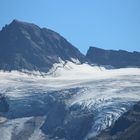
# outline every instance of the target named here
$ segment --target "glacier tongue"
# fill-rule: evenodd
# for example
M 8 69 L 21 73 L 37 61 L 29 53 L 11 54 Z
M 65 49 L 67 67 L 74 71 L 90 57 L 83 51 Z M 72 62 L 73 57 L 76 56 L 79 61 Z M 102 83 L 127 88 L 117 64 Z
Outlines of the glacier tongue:
M 65 115 L 64 122 L 59 123 L 59 127 L 66 126 L 68 122 L 73 120 L 66 116 L 71 116 L 77 114 L 82 115 L 78 120 L 81 119 L 86 120 L 86 113 L 94 115 L 91 122 L 92 126 L 88 131 L 88 133 L 82 135 L 87 138 L 97 135 L 101 130 L 109 126 L 136 101 L 140 100 L 140 69 L 136 68 L 129 68 L 121 69 L 107 70 L 102 67 L 100 68 L 96 66 L 91 66 L 87 64 L 76 64 L 68 61 L 65 65 L 63 62 L 59 64 L 55 64 L 48 74 L 36 72 L 24 73 L 16 71 L 6 72 L 0 71 L 0 93 L 4 94 L 9 97 L 10 106 L 10 110 L 5 116 L 10 119 L 9 121 L 4 123 L 0 128 L 3 133 L 3 139 L 6 135 L 8 140 L 12 140 L 11 135 L 14 126 L 18 124 L 17 128 L 23 129 L 23 124 L 29 119 L 40 116 L 48 116 L 48 112 L 51 112 L 50 108 L 52 107 L 57 112 L 55 104 L 59 106 L 62 110 L 66 111 L 70 115 Z M 39 118 L 39 120 L 42 120 L 32 135 L 29 140 L 39 140 L 35 138 L 38 132 L 41 138 L 46 136 L 40 129 L 43 122 L 43 118 Z M 54 130 L 55 134 L 54 134 L 57 138 L 56 130 Z M 51 118 L 56 117 L 52 111 L 53 116 Z M 63 104 L 66 108 L 61 108 Z M 15 135 L 18 133 L 14 131 Z M 59 115 L 58 118 L 63 116 Z M 21 121 L 23 117 L 23 121 Z M 73 118 L 76 120 L 77 118 Z M 49 135 L 47 131 L 47 135 Z M 52 124 L 49 125 L 52 126 Z

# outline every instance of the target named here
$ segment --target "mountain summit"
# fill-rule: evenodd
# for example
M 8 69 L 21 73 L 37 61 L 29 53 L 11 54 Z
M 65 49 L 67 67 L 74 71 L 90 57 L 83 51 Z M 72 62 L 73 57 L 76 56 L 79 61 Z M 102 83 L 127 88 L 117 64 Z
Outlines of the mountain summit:
M 76 48 L 60 35 L 57 33 L 49 29 L 43 28 L 38 27 L 37 25 L 16 20 L 13 20 L 11 24 L 4 26 L 0 32 L 0 69 L 5 70 L 11 71 L 12 70 L 20 70 L 24 69 L 29 70 L 37 70 L 41 71 L 46 72 L 51 68 L 54 63 L 59 63 L 60 60 L 67 61 L 65 60 L 72 61 L 75 59 L 82 63 L 85 61 L 85 56 Z

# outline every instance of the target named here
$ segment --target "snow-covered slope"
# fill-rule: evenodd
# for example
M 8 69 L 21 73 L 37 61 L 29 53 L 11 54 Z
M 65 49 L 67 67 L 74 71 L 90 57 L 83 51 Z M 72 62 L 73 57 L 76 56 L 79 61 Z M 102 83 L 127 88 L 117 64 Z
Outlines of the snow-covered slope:
M 48 107 L 50 105 L 52 110 L 56 110 L 56 114 L 51 113 L 53 119 L 57 114 L 57 108 L 55 107 L 63 104 L 65 108 L 64 111 L 72 117 L 76 114 L 80 116 L 92 114 L 93 116 L 90 123 L 88 124 L 89 128 L 88 132 L 83 133 L 79 127 L 73 129 L 79 128 L 78 132 L 86 139 L 90 138 L 89 137 L 97 135 L 101 130 L 109 126 L 124 112 L 136 101 L 140 100 L 140 69 L 136 68 L 131 68 L 108 70 L 104 69 L 103 67 L 91 66 L 87 64 L 77 64 L 70 62 L 65 63 L 61 62 L 60 64 L 54 64 L 54 67 L 46 75 L 45 73 L 33 72 L 32 74 L 19 72 L 18 71 L 6 72 L 0 71 L 0 93 L 4 94 L 9 97 L 10 111 L 4 116 L 8 118 L 8 122 L 5 122 L 0 129 L 4 131 L 0 131 L 0 135 L 4 135 L 5 132 L 7 136 L 6 130 L 10 129 L 18 123 L 11 120 L 16 119 L 25 118 L 36 116 L 47 116 L 50 111 Z M 72 125 L 73 121 L 68 115 L 62 115 L 64 116 L 62 124 L 59 123 L 58 128 L 65 127 L 63 131 L 67 130 L 67 124 L 70 120 Z M 39 130 L 42 136 L 44 131 L 44 135 L 48 135 L 49 140 L 50 131 L 46 131 L 47 127 L 43 125 L 43 132 Z M 55 130 L 51 136 L 53 135 L 59 139 L 59 137 Z M 83 138 L 76 136 L 80 134 L 75 134 L 74 140 L 78 137 L 79 140 Z M 70 135 L 69 137 L 64 135 L 63 138 L 70 140 Z M 64 102 L 60 105 L 57 101 Z M 62 116 L 58 113 L 57 119 L 61 116 Z M 51 128 L 53 132 L 52 124 L 49 124 Z M 11 134 L 8 134 L 12 138 L 8 140 L 13 140 Z M 31 137 L 28 137 L 27 140 L 31 140 Z M 37 126 L 35 133 L 39 129 Z M 2 140 L 7 140 L 4 136 Z M 49 123 L 46 118 L 46 124 Z M 8 124 L 8 127 L 4 127 Z M 89 125 L 92 124 L 91 128 Z M 85 120 L 87 125 L 86 118 Z
M 26 118 L 21 118 L 10 120 L 9 120 L 5 123 L 0 125 L 0 140 L 27 140 L 25 139 L 32 140 L 44 140 L 45 137 L 39 128 L 40 128 L 44 120 L 44 118 L 42 117 L 28 117 Z

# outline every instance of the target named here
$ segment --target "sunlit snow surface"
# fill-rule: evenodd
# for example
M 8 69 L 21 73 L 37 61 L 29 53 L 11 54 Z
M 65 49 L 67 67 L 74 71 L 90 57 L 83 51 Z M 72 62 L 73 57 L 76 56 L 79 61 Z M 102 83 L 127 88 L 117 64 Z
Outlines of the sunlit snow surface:
M 49 93 L 56 94 L 63 97 L 68 107 L 76 105 L 81 106 L 81 109 L 87 109 L 92 111 L 95 115 L 92 122 L 93 126 L 91 130 L 89 130 L 89 134 L 87 134 L 87 138 L 91 136 L 95 136 L 103 129 L 110 125 L 124 112 L 136 101 L 140 100 L 140 69 L 136 68 L 129 68 L 121 69 L 107 70 L 102 67 L 101 68 L 96 66 L 92 67 L 87 64 L 80 65 L 69 62 L 66 64 L 57 64 L 52 68 L 48 74 L 41 73 L 35 72 L 29 74 L 15 71 L 9 72 L 0 71 L 0 93 L 4 94 L 9 97 L 10 102 L 11 100 L 11 114 L 14 114 L 15 109 L 12 105 L 17 105 L 17 109 L 29 107 L 31 106 L 31 102 L 32 100 L 40 102 L 43 107 L 44 102 L 43 97 Z M 4 123 L 0 125 L 0 140 L 13 140 L 11 135 L 12 135 L 14 126 L 21 128 L 25 122 L 29 119 L 35 115 L 31 114 L 33 115 L 22 118 L 19 114 L 19 118 L 15 119 L 10 119 Z M 36 132 L 41 133 L 37 136 L 41 135 L 39 139 L 44 139 L 41 132 L 37 127 Z M 39 140 L 34 138 L 34 132 L 29 138 L 29 140 Z M 75 89 L 73 93 L 71 89 Z M 20 100 L 22 104 L 20 106 Z M 71 95 L 67 97 L 67 95 Z M 41 116 L 41 112 L 39 115 Z

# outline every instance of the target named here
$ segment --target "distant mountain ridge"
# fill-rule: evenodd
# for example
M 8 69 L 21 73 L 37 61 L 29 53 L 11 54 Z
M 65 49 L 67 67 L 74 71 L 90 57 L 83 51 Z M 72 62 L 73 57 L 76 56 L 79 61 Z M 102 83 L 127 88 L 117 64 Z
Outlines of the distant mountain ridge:
M 102 65 L 106 66 L 107 65 L 111 66 L 115 68 L 119 68 L 132 67 L 140 67 L 140 52 L 135 52 L 137 51 L 131 52 L 130 52 L 122 50 L 105 50 L 100 48 L 94 47 L 90 47 L 88 51 L 87 50 L 86 58 L 92 63 L 94 63 L 98 65 Z
M 11 71 L 12 70 L 20 70 L 24 69 L 29 70 L 36 70 L 46 72 L 48 72 L 51 67 L 52 67 L 54 63 L 59 63 L 60 60 L 67 61 L 65 60 L 72 61 L 74 59 L 78 60 L 81 63 L 85 62 L 85 56 L 76 48 L 60 35 L 57 33 L 51 30 L 45 28 L 41 28 L 34 24 L 24 22 L 16 20 L 13 20 L 10 24 L 5 26 L 0 32 L 0 69 L 5 70 Z
M 140 67 L 140 52 L 133 52 L 133 53 L 121 50 L 117 51 L 113 50 L 106 50 L 94 47 L 90 47 L 88 51 L 87 52 L 86 56 L 82 54 L 79 50 L 66 40 L 66 39 L 56 32 L 46 28 L 41 28 L 35 24 L 24 22 L 17 20 L 13 20 L 10 24 L 3 27 L 1 31 L 0 32 L 0 70 L 8 71 L 17 70 L 21 71 L 24 70 L 35 71 L 48 72 L 53 66 L 53 64 L 57 63 L 70 61 L 75 63 L 79 62 L 81 64 L 86 62 L 90 64 L 102 65 L 111 67 L 115 68 L 136 67 Z

